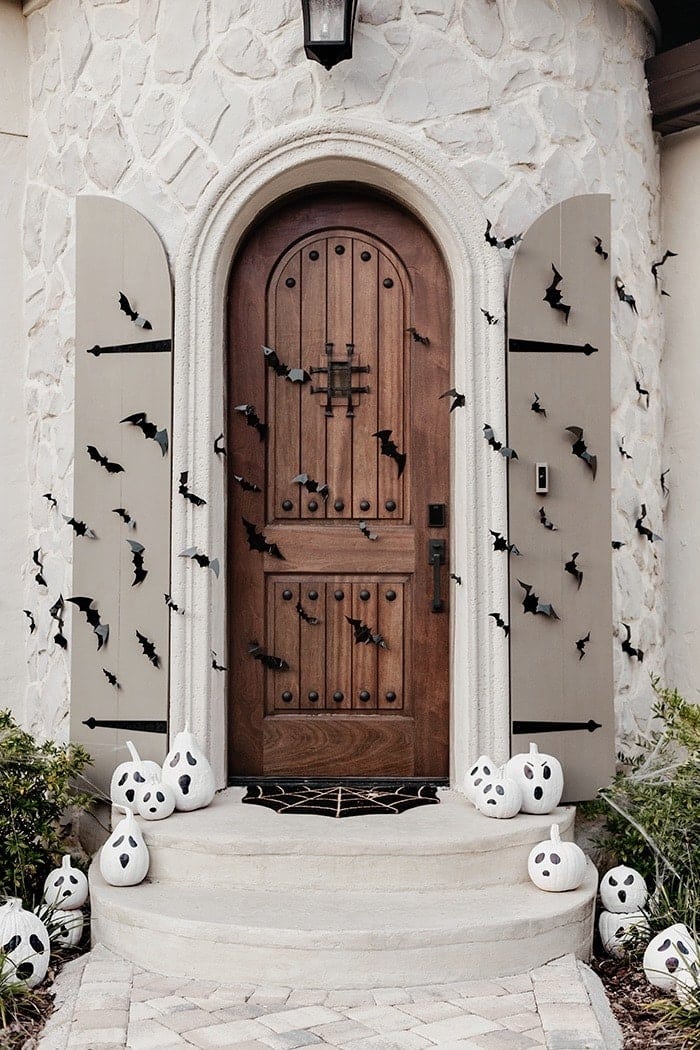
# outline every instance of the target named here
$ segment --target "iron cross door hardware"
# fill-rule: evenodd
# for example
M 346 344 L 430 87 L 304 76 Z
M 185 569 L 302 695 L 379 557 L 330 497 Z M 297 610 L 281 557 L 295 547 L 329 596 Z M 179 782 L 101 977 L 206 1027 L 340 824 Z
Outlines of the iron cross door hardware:
M 444 611 L 444 605 L 441 595 L 441 566 L 445 564 L 446 556 L 446 544 L 444 539 L 431 539 L 428 542 L 428 555 L 429 563 L 433 568 L 433 589 L 432 612 L 437 613 Z
M 333 417 L 333 399 L 347 399 L 346 417 L 354 418 L 354 409 L 359 402 L 353 400 L 353 396 L 371 392 L 369 386 L 352 386 L 353 376 L 360 373 L 366 374 L 370 372 L 370 365 L 354 365 L 352 361 L 354 354 L 354 344 L 346 343 L 346 358 L 338 360 L 333 358 L 334 343 L 330 342 L 325 344 L 325 350 L 327 357 L 327 362 L 326 366 L 310 367 L 310 375 L 322 374 L 327 376 L 327 386 L 323 387 L 311 386 L 311 394 L 326 394 L 325 416 Z

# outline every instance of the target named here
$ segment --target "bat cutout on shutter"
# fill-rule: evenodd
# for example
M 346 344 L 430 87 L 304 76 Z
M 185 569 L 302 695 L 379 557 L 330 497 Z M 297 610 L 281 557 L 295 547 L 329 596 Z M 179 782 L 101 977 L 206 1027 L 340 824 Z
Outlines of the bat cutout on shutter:
M 466 403 L 466 396 L 458 391 L 454 388 L 451 388 L 440 395 L 439 400 L 450 396 L 453 400 L 450 409 L 450 413 L 459 407 L 464 407 Z
M 586 645 L 590 640 L 591 634 L 590 630 L 585 636 L 581 638 L 576 641 L 575 646 L 579 654 L 579 663 L 586 655 Z
M 124 312 L 135 325 L 145 330 L 152 330 L 152 324 L 135 310 L 131 305 L 126 295 L 122 292 L 119 293 L 119 309 Z
M 651 272 L 654 278 L 655 286 L 659 291 L 659 278 L 658 271 L 660 267 L 664 265 L 669 258 L 677 257 L 677 253 L 666 249 L 662 258 L 662 259 L 652 264 L 651 268 Z M 669 296 L 668 292 L 661 288 L 661 295 Z
M 241 413 L 245 416 L 246 424 L 257 431 L 261 440 L 265 440 L 268 433 L 268 424 L 264 422 L 259 418 L 253 405 L 249 404 L 243 404 L 234 407 L 234 411 Z M 225 450 L 221 450 L 225 456 Z
M 142 431 L 145 438 L 156 442 L 160 447 L 162 456 L 166 455 L 169 447 L 167 429 L 160 429 L 152 422 L 148 418 L 145 412 L 141 411 L 132 414 L 120 420 L 120 423 L 128 423 Z
M 35 581 L 41 586 L 46 587 L 48 586 L 43 574 L 43 563 L 41 559 L 41 549 L 39 548 L 33 551 L 32 558 L 33 563 L 37 566 L 38 570 L 34 577 Z
M 498 452 L 507 459 L 517 459 L 519 458 L 515 450 L 504 445 L 496 439 L 493 429 L 489 424 L 483 424 L 483 430 L 484 436 L 491 448 Z
M 33 612 L 24 608 L 23 612 L 28 619 L 29 625 L 30 635 L 36 632 L 36 624 Z
M 179 607 L 172 599 L 171 595 L 164 593 L 164 599 L 165 603 L 169 610 L 180 614 L 184 616 L 184 610 Z
M 602 257 L 603 261 L 608 260 L 608 253 L 603 247 L 601 238 L 597 236 L 594 236 L 595 247 L 594 248 L 595 253 Z
M 262 553 L 266 553 L 275 558 L 281 560 L 285 560 L 284 556 L 276 543 L 267 541 L 262 530 L 259 531 L 256 525 L 243 518 L 241 518 L 245 528 L 248 545 L 250 550 Z
M 648 410 L 650 403 L 650 394 L 649 390 L 642 387 L 640 380 L 635 380 L 635 388 L 637 393 L 641 398 L 645 398 L 646 402 L 646 407 Z
M 154 642 L 150 640 L 142 633 L 136 629 L 135 634 L 144 654 L 155 668 L 160 668 L 160 657 L 156 650 Z
M 586 463 L 592 472 L 595 480 L 597 469 L 597 457 L 589 452 L 583 439 L 584 429 L 576 426 L 570 426 L 565 428 L 575 439 L 572 446 L 572 454 Z
M 310 381 L 310 375 L 303 368 L 291 368 L 281 362 L 275 350 L 266 346 L 262 347 L 266 365 L 278 376 L 284 378 L 293 383 L 303 384 Z
M 217 456 L 226 456 L 226 450 L 224 446 L 223 441 L 224 436 L 223 432 L 214 440 L 214 451 Z
M 503 630 L 506 637 L 508 637 L 510 628 L 508 624 L 506 623 L 498 612 L 493 612 L 489 614 L 489 617 L 494 619 L 497 627 Z
M 167 721 L 151 720 L 103 720 L 90 717 L 81 723 L 91 730 L 98 728 L 112 728 L 124 731 L 130 731 L 161 734 L 167 733 Z
M 540 614 L 553 619 L 559 620 L 560 618 L 556 613 L 551 603 L 542 602 L 539 597 L 533 590 L 533 586 L 518 580 L 516 581 L 525 593 L 522 601 L 522 605 L 524 613 Z
M 543 301 L 547 302 L 553 310 L 559 311 L 564 315 L 565 321 L 568 324 L 569 315 L 571 311 L 571 306 L 563 302 L 563 293 L 558 289 L 563 279 L 553 263 L 551 265 L 553 273 L 552 281 L 545 291 Z
M 261 492 L 262 490 L 257 484 L 247 481 L 242 475 L 232 475 L 235 482 L 245 491 L 257 493 Z
M 496 325 L 499 323 L 498 318 L 493 315 L 487 310 L 481 307 L 480 310 L 486 319 L 488 326 Z
M 300 600 L 296 604 L 295 608 L 301 620 L 313 626 L 318 625 L 319 621 L 318 618 L 307 613 L 304 609 Z
M 564 568 L 567 573 L 573 576 L 577 583 L 577 589 L 580 589 L 583 579 L 583 571 L 579 569 L 576 563 L 580 552 L 576 551 L 571 556 L 570 560 L 566 562 Z
M 206 505 L 206 500 L 191 492 L 188 487 L 188 471 L 181 471 L 179 479 L 179 485 L 178 492 L 189 502 L 196 507 Z
M 104 468 L 110 474 L 120 473 L 124 472 L 123 466 L 118 463 L 110 461 L 105 455 L 101 454 L 97 448 L 93 445 L 87 445 L 86 448 L 90 459 L 96 462 Z
M 631 644 L 631 628 L 627 623 L 621 622 L 621 626 L 625 629 L 626 637 L 621 643 L 621 647 L 622 651 L 632 658 L 636 658 L 639 663 L 642 663 L 644 658 L 644 652 L 638 648 L 634 648 Z
M 109 684 L 116 690 L 121 690 L 121 684 L 119 683 L 115 674 L 107 669 L 103 667 L 102 670 Z
M 405 453 L 400 453 L 396 444 L 391 438 L 393 432 L 390 428 L 375 432 L 372 436 L 377 438 L 380 442 L 380 453 L 392 459 L 396 462 L 398 469 L 398 478 L 402 476 L 405 466 L 407 457 Z
M 628 304 L 633 313 L 637 314 L 638 312 L 635 298 L 630 294 L 625 291 L 625 285 L 618 276 L 615 279 L 615 287 L 619 300 Z
M 134 572 L 134 578 L 132 583 L 132 587 L 141 584 L 146 578 L 149 572 L 144 567 L 144 563 L 143 554 L 145 550 L 145 546 L 137 541 L 128 539 L 127 541 L 132 553 L 132 560 Z
M 567 721 L 514 721 L 512 731 L 514 735 L 522 735 L 552 732 L 573 731 L 585 731 L 594 732 L 603 726 L 591 719 L 585 722 Z
M 414 342 L 422 345 L 427 347 L 430 346 L 430 339 L 426 336 L 422 335 L 417 331 L 415 327 L 410 327 L 405 330 L 411 335 Z
M 643 524 L 647 516 L 647 511 L 646 504 L 642 502 L 640 514 L 635 523 L 635 527 L 639 534 L 647 538 L 652 543 L 662 541 L 662 537 Z
M 320 484 L 306 473 L 302 473 L 291 479 L 291 484 L 298 484 L 306 489 L 310 493 L 316 493 L 326 502 L 329 496 L 329 488 L 326 483 Z
M 450 573 L 450 579 L 454 580 L 458 586 L 462 585 L 462 577 L 454 573 Z
M 624 546 L 626 546 L 626 542 L 617 540 L 612 540 L 611 546 L 614 551 L 620 550 Z
M 256 641 L 250 641 L 248 648 L 248 654 L 267 668 L 274 671 L 284 671 L 289 670 L 289 664 L 282 658 L 267 654 L 261 645 Z
M 493 538 L 493 551 L 506 551 L 511 554 L 518 556 L 521 556 L 521 552 L 515 544 L 510 544 L 500 533 L 490 529 L 489 531 Z
M 101 622 L 98 608 L 93 608 L 94 599 L 90 597 L 80 596 L 66 599 L 72 603 L 85 615 L 87 623 L 92 627 L 93 631 L 97 638 L 97 651 L 107 644 L 109 636 L 109 625 Z
M 115 508 L 111 511 L 118 515 L 130 529 L 135 529 L 137 524 L 135 520 L 125 508 Z
M 373 644 L 388 651 L 388 646 L 382 635 L 378 633 L 373 633 L 371 629 L 360 618 L 353 618 L 346 615 L 346 619 L 353 630 L 355 644 Z
M 670 468 L 668 468 L 662 472 L 660 476 L 660 485 L 662 493 L 666 498 L 669 494 L 669 489 L 666 483 L 666 477 L 670 471 Z
M 214 574 L 218 579 L 220 567 L 218 559 L 210 559 L 208 555 L 199 551 L 197 547 L 190 547 L 180 553 L 178 557 L 183 557 L 188 558 L 196 562 L 201 568 L 210 568 Z
M 550 531 L 559 531 L 557 526 L 552 522 L 548 518 L 546 514 L 544 506 L 539 508 L 539 519 L 544 528 Z
M 217 655 L 215 651 L 211 649 L 211 654 L 212 662 L 211 667 L 216 671 L 222 672 L 227 670 L 226 666 L 222 665 L 218 662 Z
M 618 445 L 618 449 L 623 459 L 631 460 L 633 459 L 632 455 L 628 453 L 624 447 L 625 437 L 623 436 L 620 440 Z
M 366 521 L 361 521 L 358 523 L 359 531 L 369 540 L 376 541 L 379 537 L 378 533 L 373 533 L 370 529 Z
M 66 515 L 62 515 L 65 521 L 73 528 L 74 532 L 77 536 L 83 536 L 90 539 L 96 539 L 97 535 L 92 529 L 88 527 L 86 523 Z
M 484 235 L 487 243 L 491 246 L 500 249 L 505 249 L 509 250 L 523 239 L 523 235 L 519 234 L 510 236 L 500 241 L 492 232 L 492 223 L 487 219 L 487 227 Z
M 534 399 L 531 405 L 531 411 L 545 418 L 547 417 L 547 413 L 545 409 L 540 402 L 540 398 L 539 394 L 535 392 L 534 395 Z
M 57 632 L 54 636 L 54 642 L 61 648 L 67 650 L 67 640 L 63 634 L 65 602 L 61 594 L 49 610 L 49 615 L 57 623 Z
M 42 498 L 46 499 L 55 509 L 58 506 L 57 501 L 54 497 L 51 492 L 48 492 L 44 494 L 43 493 Z

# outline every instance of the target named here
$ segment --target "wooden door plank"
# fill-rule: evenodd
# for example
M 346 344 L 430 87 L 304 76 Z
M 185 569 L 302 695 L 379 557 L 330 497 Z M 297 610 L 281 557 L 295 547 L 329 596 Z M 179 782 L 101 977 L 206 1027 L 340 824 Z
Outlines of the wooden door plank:
M 381 252 L 378 267 L 378 407 L 377 412 L 378 430 L 392 430 L 391 440 L 395 442 L 400 453 L 408 454 L 404 429 L 404 382 L 409 383 L 409 377 L 404 375 L 404 296 L 402 282 L 394 264 Z M 399 478 L 397 462 L 385 455 L 380 455 L 378 463 L 378 518 L 400 520 L 404 515 L 404 481 L 413 466 L 408 458 L 403 475 Z M 395 509 L 388 509 L 395 503 Z
M 327 669 L 326 682 L 326 700 L 325 707 L 327 711 L 338 711 L 352 708 L 352 628 L 345 618 L 352 613 L 352 590 L 349 584 L 335 581 L 326 583 L 326 665 Z M 342 700 L 333 700 L 334 693 L 342 693 Z M 339 599 L 335 597 L 336 592 L 344 596 Z
M 334 236 L 327 239 L 327 269 L 328 273 L 327 306 L 327 341 L 333 344 L 333 357 L 340 360 L 346 358 L 346 345 L 352 343 L 352 238 L 345 236 Z M 326 418 L 327 471 L 330 494 L 327 506 L 327 517 L 331 519 L 348 518 L 352 516 L 352 428 L 353 420 L 347 417 L 345 406 L 336 403 L 333 410 L 333 416 Z
M 353 681 L 352 708 L 360 710 L 377 710 L 377 646 L 371 644 L 353 644 Z M 377 583 L 354 582 L 352 588 L 353 618 L 359 619 L 373 631 L 376 631 L 377 617 Z M 368 701 L 360 698 L 363 692 L 370 693 Z M 368 599 L 363 597 L 369 595 Z
M 325 366 L 327 272 L 326 261 L 326 239 L 322 238 L 305 245 L 301 250 L 301 366 L 311 374 L 311 368 Z M 311 394 L 311 386 L 324 386 L 323 375 L 312 375 L 312 383 L 306 385 L 301 394 L 301 442 L 300 470 L 321 484 L 327 482 L 326 453 L 326 422 L 324 414 L 324 394 Z M 327 511 L 326 501 L 301 489 L 301 518 L 325 518 Z M 309 503 L 317 505 L 317 510 L 310 509 Z
M 300 675 L 300 710 L 319 711 L 324 709 L 326 697 L 326 657 L 325 653 L 326 633 L 326 586 L 313 577 L 300 583 L 300 600 L 306 613 L 316 618 L 319 622 L 315 625 L 304 623 L 300 624 L 300 646 L 299 653 Z M 311 699 L 310 695 L 317 694 L 317 699 Z
M 299 709 L 299 620 L 295 605 L 299 599 L 299 584 L 288 579 L 277 579 L 269 582 L 268 631 L 270 642 L 267 652 L 286 661 L 289 665 L 289 669 L 284 671 L 275 671 L 270 669 L 266 671 L 268 701 L 267 711 L 287 711 Z M 292 693 L 290 701 L 282 698 L 285 693 Z
M 386 710 L 400 710 L 407 707 L 405 693 L 404 670 L 404 605 L 406 598 L 404 584 L 388 580 L 378 586 L 377 602 L 378 630 L 386 642 L 387 649 L 381 649 L 378 654 L 378 708 Z M 391 593 L 395 593 L 395 598 L 391 601 Z M 390 698 L 393 693 L 396 699 Z
M 358 395 L 353 426 L 353 516 L 359 520 L 377 518 L 377 475 L 378 443 L 374 435 L 378 429 L 377 414 L 378 397 L 377 352 L 378 308 L 377 294 L 378 252 L 375 245 L 359 239 L 353 239 L 353 328 L 356 364 L 369 366 L 369 374 L 358 373 L 354 382 L 358 386 L 369 386 L 370 393 Z
M 300 419 L 300 399 L 304 384 L 294 383 L 276 374 L 272 368 L 267 368 L 268 403 L 272 406 L 270 414 L 275 423 L 270 430 L 270 462 L 273 466 L 272 483 L 269 487 L 270 505 L 268 509 L 269 520 L 299 518 L 300 486 L 291 482 L 300 472 L 299 447 Z M 281 362 L 291 368 L 300 368 L 300 344 L 301 268 L 300 253 L 296 253 L 278 276 L 274 292 L 274 328 L 269 331 L 275 341 L 271 344 Z

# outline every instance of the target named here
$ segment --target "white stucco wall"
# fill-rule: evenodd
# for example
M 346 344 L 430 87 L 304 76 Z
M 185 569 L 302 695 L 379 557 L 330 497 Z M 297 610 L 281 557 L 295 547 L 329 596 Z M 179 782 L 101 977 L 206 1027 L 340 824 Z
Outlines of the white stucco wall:
M 670 467 L 666 537 L 668 630 L 666 680 L 695 702 L 700 699 L 700 533 L 698 527 L 698 511 L 700 507 L 700 460 L 697 453 L 698 404 L 700 397 L 700 359 L 698 335 L 700 328 L 700 246 L 696 234 L 700 227 L 700 127 L 664 138 L 661 152 L 663 245 L 679 253 L 679 258 L 666 264 L 664 282 L 671 298 L 664 298 L 666 337 L 662 372 L 667 399 L 665 466 Z
M 22 211 L 26 169 L 27 93 L 26 27 L 19 3 L 0 0 L 0 319 L 0 366 L 3 372 L 0 387 L 0 490 L 3 494 L 2 539 L 0 546 L 0 662 L 0 706 L 11 708 L 19 718 L 24 719 L 27 674 L 25 641 L 28 631 L 28 622 L 21 611 L 26 605 L 22 569 L 28 557 L 27 537 L 28 513 L 27 458 L 28 431 L 25 407 L 26 347 L 23 322 L 22 249 Z
M 73 197 L 81 191 L 114 194 L 142 211 L 157 228 L 174 260 L 195 206 L 209 182 L 264 131 L 310 116 L 344 115 L 379 127 L 397 126 L 448 161 L 483 201 L 484 212 L 504 234 L 523 229 L 554 202 L 581 192 L 610 192 L 613 199 L 613 265 L 637 300 L 639 316 L 614 300 L 613 448 L 623 433 L 634 460 L 614 459 L 614 535 L 628 543 L 614 558 L 615 617 L 631 623 L 634 643 L 646 650 L 643 667 L 617 652 L 618 721 L 621 732 L 635 730 L 633 715 L 649 708 L 649 671 L 662 671 L 664 629 L 662 552 L 634 535 L 634 521 L 644 500 L 654 529 L 661 532 L 660 453 L 664 416 L 659 375 L 662 317 L 648 266 L 657 253 L 659 176 L 657 151 L 650 125 L 642 62 L 653 43 L 637 7 L 612 0 L 360 0 L 354 58 L 329 73 L 304 59 L 299 0 L 120 0 L 31 0 L 25 6 L 29 31 L 31 123 L 25 238 L 29 348 L 27 385 L 30 443 L 31 516 L 28 549 L 40 544 L 46 552 L 52 593 L 69 592 L 71 533 L 40 497 L 50 487 L 64 509 L 71 507 L 73 356 Z M 30 639 L 28 710 L 36 729 L 61 736 L 67 731 L 68 659 L 50 645 Z M 649 411 L 635 394 L 635 377 L 652 392 Z

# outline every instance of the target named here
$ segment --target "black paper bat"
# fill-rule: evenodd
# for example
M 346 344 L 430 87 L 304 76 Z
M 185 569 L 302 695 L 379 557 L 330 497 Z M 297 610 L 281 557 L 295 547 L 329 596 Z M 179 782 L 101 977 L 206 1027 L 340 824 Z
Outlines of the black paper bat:
M 135 586 L 143 582 L 148 575 L 148 571 L 144 567 L 143 553 L 145 549 L 144 545 L 136 541 L 128 539 L 127 541 L 132 553 L 132 559 L 134 571 L 134 578 L 131 586 Z
M 446 397 L 451 397 L 453 400 L 450 409 L 450 413 L 459 407 L 464 407 L 466 403 L 466 395 L 459 392 L 454 388 L 449 389 L 451 390 L 446 391 L 438 397 L 442 399 Z
M 179 607 L 172 599 L 171 595 L 164 593 L 164 597 L 165 603 L 169 610 L 177 613 L 184 614 L 184 610 Z
M 118 515 L 130 529 L 136 529 L 136 522 L 125 508 L 114 508 L 112 512 Z
M 635 528 L 641 535 L 646 537 L 651 543 L 662 541 L 662 537 L 654 532 L 646 526 L 644 524 L 647 514 L 646 504 L 642 502 L 640 515 L 635 523 Z
M 645 398 L 646 402 L 646 407 L 648 410 L 650 403 L 650 392 L 646 389 L 642 387 L 640 381 L 636 379 L 635 383 L 635 387 L 637 394 L 641 397 Z
M 608 259 L 608 252 L 603 249 L 602 242 L 601 238 L 597 236 L 594 237 L 595 245 L 594 251 L 601 256 L 604 261 Z
M 621 643 L 622 651 L 631 657 L 637 659 L 639 663 L 643 663 L 644 653 L 640 648 L 634 648 L 631 644 L 631 629 L 629 625 L 623 622 L 621 627 L 625 628 L 626 634 L 626 638 Z
M 583 580 L 583 571 L 579 569 L 576 563 L 580 552 L 576 551 L 571 556 L 570 560 L 566 562 L 564 568 L 566 572 L 573 576 L 577 583 L 577 587 L 579 590 Z
M 354 638 L 355 644 L 374 644 L 383 649 L 389 649 L 381 634 L 375 633 L 359 618 L 353 618 L 346 615 L 346 619 L 353 629 Z
M 157 425 L 149 421 L 145 412 L 137 412 L 120 420 L 120 423 L 128 423 L 136 427 L 141 430 L 145 438 L 153 440 L 158 444 L 161 450 L 162 456 L 166 456 L 168 449 L 168 436 L 166 428 L 158 429 Z
M 625 286 L 619 277 L 615 277 L 615 286 L 619 300 L 628 304 L 633 312 L 636 314 L 638 313 L 635 298 L 630 294 L 625 292 Z
M 622 541 L 616 540 L 612 540 L 611 547 L 612 545 L 612 549 L 616 551 L 620 549 L 627 544 Z
M 618 449 L 621 455 L 625 459 L 631 460 L 633 459 L 632 455 L 628 453 L 624 447 L 625 437 L 623 436 L 620 440 L 618 445 Z
M 485 317 L 489 326 L 498 324 L 498 319 L 488 311 L 483 308 L 479 308 Z
M 92 628 L 97 638 L 97 651 L 107 644 L 109 636 L 109 625 L 101 623 L 99 612 L 97 608 L 93 608 L 94 599 L 90 597 L 73 597 L 66 600 L 77 606 L 76 607 L 85 614 L 87 622 Z
M 103 667 L 102 669 L 105 676 L 109 684 L 117 690 L 121 690 L 121 686 L 117 679 L 116 675 L 107 669 Z
M 501 615 L 497 612 L 489 613 L 489 617 L 494 618 L 496 625 L 503 630 L 506 637 L 508 637 L 509 633 L 509 625 L 502 619 Z
M 380 440 L 381 444 L 380 453 L 392 459 L 397 463 L 398 471 L 398 477 L 401 477 L 405 467 L 407 457 L 405 453 L 400 453 L 396 444 L 391 438 L 393 430 L 388 429 L 377 431 L 372 435 Z
M 666 483 L 666 476 L 669 472 L 671 468 L 668 468 L 660 474 L 660 483 L 662 492 L 664 496 L 668 496 L 669 492 L 669 489 Z
M 329 494 L 329 488 L 327 484 L 320 484 L 306 473 L 302 473 L 291 479 L 291 484 L 298 484 L 302 486 L 310 493 L 317 493 L 325 502 L 328 498 Z
M 569 315 L 571 311 L 571 306 L 563 302 L 563 296 L 559 286 L 563 280 L 562 276 L 557 270 L 553 263 L 552 265 L 553 277 L 551 284 L 547 287 L 543 301 L 547 302 L 551 308 L 564 314 L 565 322 L 568 323 Z
M 211 650 L 212 668 L 217 671 L 225 671 L 227 670 L 226 666 L 220 664 L 217 659 L 217 655 L 214 650 Z
M 651 271 L 655 281 L 655 285 L 658 290 L 659 284 L 659 280 L 658 271 L 660 267 L 664 265 L 668 258 L 677 257 L 677 253 L 666 249 L 662 259 L 652 264 Z M 666 295 L 670 294 L 662 289 L 661 294 Z
M 559 619 L 551 603 L 543 603 L 534 591 L 532 586 L 521 581 L 517 580 L 520 587 L 524 590 L 525 594 L 522 603 L 524 613 L 540 614 L 555 619 Z
M 422 345 L 426 347 L 430 345 L 430 339 L 426 336 L 422 335 L 417 331 L 415 327 L 410 327 L 405 330 L 411 335 L 414 342 Z
M 531 405 L 531 409 L 533 412 L 542 416 L 545 418 L 547 417 L 547 413 L 544 407 L 540 404 L 539 394 L 535 392 L 534 395 L 534 399 Z
M 36 629 L 36 623 L 33 614 L 30 610 L 22 610 L 29 621 L 29 626 L 30 634 L 35 633 Z
M 378 534 L 371 531 L 366 521 L 360 521 L 358 525 L 360 532 L 368 539 L 374 541 L 379 538 Z
M 150 322 L 133 309 L 128 299 L 124 293 L 120 291 L 119 296 L 119 307 L 130 319 L 137 326 L 145 330 L 152 330 L 152 326 Z
M 462 582 L 461 576 L 457 575 L 453 573 L 450 573 L 450 579 L 454 580 L 458 586 L 461 586 Z
M 46 492 L 48 493 L 43 494 L 42 498 L 46 499 L 50 503 L 51 503 L 53 507 L 57 507 L 57 500 L 53 496 L 51 492 Z
M 115 462 L 111 462 L 106 456 L 102 455 L 94 445 L 86 446 L 90 459 L 100 464 L 108 473 L 113 474 L 124 472 L 124 467 Z
M 510 544 L 500 533 L 493 530 L 489 530 L 490 534 L 494 537 L 493 546 L 493 551 L 506 551 L 517 556 L 522 554 L 515 544 Z
M 258 493 L 262 491 L 261 488 L 254 483 L 248 481 L 242 476 L 233 474 L 233 478 L 240 486 L 245 491 Z
M 97 538 L 95 532 L 87 526 L 85 522 L 77 520 L 73 517 L 62 515 L 64 519 L 73 529 L 77 536 L 84 536 L 87 538 L 93 539 Z
M 500 249 L 510 249 L 522 240 L 523 234 L 513 235 L 503 240 L 499 240 L 492 232 L 492 224 L 488 219 L 485 234 L 485 239 L 490 246 Z
M 519 458 L 515 450 L 504 445 L 496 439 L 493 429 L 489 424 L 484 424 L 483 429 L 484 436 L 491 447 L 496 451 L 506 458 L 511 459 L 517 459 Z
M 583 659 L 586 654 L 585 648 L 587 644 L 590 641 L 591 633 L 590 630 L 587 635 L 577 640 L 575 644 L 577 650 L 579 654 L 579 661 Z
M 285 378 L 291 382 L 303 384 L 309 381 L 311 377 L 303 368 L 291 368 L 281 362 L 275 350 L 264 345 L 262 348 L 266 364 L 274 371 L 276 375 Z
M 552 531 L 558 531 L 558 527 L 555 526 L 548 518 L 546 514 L 544 506 L 539 508 L 539 518 L 541 523 L 547 530 Z
M 226 457 L 226 450 L 223 444 L 223 439 L 224 437 L 223 432 L 214 440 L 214 451 L 216 455 Z
M 256 641 L 250 641 L 248 648 L 248 654 L 258 661 L 262 663 L 264 667 L 274 671 L 285 671 L 289 669 L 289 664 L 282 658 L 267 654 L 261 645 Z
M 34 577 L 35 581 L 41 586 L 47 587 L 46 581 L 43 575 L 43 564 L 41 560 L 41 549 L 39 548 L 33 551 L 32 560 L 38 568 L 38 570 Z
M 268 433 L 268 424 L 260 420 L 253 405 L 249 404 L 243 404 L 235 407 L 234 411 L 238 412 L 244 415 L 246 420 L 247 425 L 257 430 L 261 440 L 265 440 Z M 225 455 L 225 451 L 222 453 Z
M 311 625 L 316 625 L 319 623 L 319 619 L 307 613 L 304 609 L 300 600 L 296 604 L 296 610 L 301 620 Z
M 160 657 L 155 648 L 155 643 L 150 640 L 137 629 L 135 632 L 138 641 L 142 648 L 143 654 L 147 657 L 154 667 L 159 668 L 160 666 Z
M 210 568 L 214 574 L 218 579 L 220 566 L 218 559 L 210 559 L 206 554 L 199 551 L 197 547 L 190 547 L 181 552 L 179 557 L 185 557 L 190 559 L 196 561 L 199 566 L 203 568 Z
M 267 541 L 263 532 L 258 530 L 256 525 L 243 518 L 242 519 L 246 532 L 248 545 L 250 550 L 268 554 L 273 557 L 281 560 L 285 560 L 284 556 L 276 543 Z
M 597 456 L 590 453 L 583 439 L 583 429 L 576 426 L 570 426 L 564 429 L 575 438 L 572 447 L 572 454 L 586 463 L 592 471 L 594 480 L 597 472 Z
M 206 504 L 206 500 L 191 492 L 188 487 L 188 471 L 184 471 L 180 473 L 178 492 L 189 502 L 198 507 Z
M 64 620 L 64 615 L 65 603 L 61 594 L 49 610 L 49 614 L 52 619 L 56 621 L 57 625 L 57 632 L 54 636 L 54 640 L 57 645 L 63 649 L 67 649 L 67 640 L 63 634 Z

